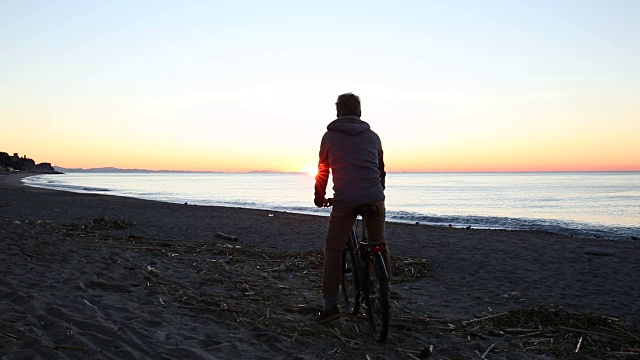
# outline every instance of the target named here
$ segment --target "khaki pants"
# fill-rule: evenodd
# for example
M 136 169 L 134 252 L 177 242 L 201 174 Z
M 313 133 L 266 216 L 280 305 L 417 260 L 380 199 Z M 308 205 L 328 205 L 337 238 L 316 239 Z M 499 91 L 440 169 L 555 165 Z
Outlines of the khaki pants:
M 333 208 L 331 213 L 326 236 L 323 275 L 323 294 L 325 298 L 337 299 L 341 277 L 342 254 L 347 242 L 356 217 L 354 212 L 355 208 Z M 385 241 L 385 208 L 384 201 L 371 203 L 378 208 L 377 214 L 366 217 L 366 223 L 368 235 L 372 242 L 381 242 Z M 387 255 L 386 262 L 389 279 L 391 279 L 391 270 L 389 252 L 387 248 Z

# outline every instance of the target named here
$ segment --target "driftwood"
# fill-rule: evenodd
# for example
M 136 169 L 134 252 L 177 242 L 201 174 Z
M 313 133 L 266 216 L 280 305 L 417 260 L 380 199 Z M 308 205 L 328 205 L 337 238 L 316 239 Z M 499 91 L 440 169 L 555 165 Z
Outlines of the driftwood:
M 2 335 L 6 336 L 15 340 L 19 340 L 19 338 L 17 336 L 4 332 L 3 331 Z
M 234 241 L 238 241 L 238 237 L 236 236 L 226 234 L 219 232 L 215 234 L 215 237 L 220 238 L 227 240 Z
M 495 314 L 484 317 L 466 321 L 461 322 L 462 325 L 466 325 L 477 322 L 491 319 L 502 316 L 503 316 L 507 314 L 506 312 L 504 313 Z
M 481 357 L 482 359 L 486 359 L 486 357 L 497 344 L 495 343 L 493 343 L 483 354 Z
M 589 249 L 585 249 L 585 254 L 599 256 L 612 256 L 614 255 L 613 251 L 603 249 L 593 248 L 587 248 Z
M 82 346 L 65 345 L 57 344 L 53 344 L 51 347 L 55 349 L 59 349 L 78 350 L 83 350 L 87 348 Z

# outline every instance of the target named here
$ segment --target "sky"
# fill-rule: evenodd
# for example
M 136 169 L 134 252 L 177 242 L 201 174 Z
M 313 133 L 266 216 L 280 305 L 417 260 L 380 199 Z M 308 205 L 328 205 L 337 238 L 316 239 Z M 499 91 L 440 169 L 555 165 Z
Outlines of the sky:
M 328 123 L 335 119 L 335 102 L 338 95 L 350 91 L 362 97 L 362 116 L 381 137 L 387 171 L 639 171 L 640 163 L 640 0 L 432 1 L 94 1 L 0 0 L 0 150 L 67 168 L 107 167 L 207 171 L 302 171 L 316 166 L 320 141 Z

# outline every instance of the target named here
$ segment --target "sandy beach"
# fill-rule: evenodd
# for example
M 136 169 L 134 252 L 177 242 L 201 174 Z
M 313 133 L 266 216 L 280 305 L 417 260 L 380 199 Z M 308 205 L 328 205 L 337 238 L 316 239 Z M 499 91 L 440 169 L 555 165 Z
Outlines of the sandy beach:
M 390 335 L 386 343 L 378 344 L 368 336 L 365 318 L 347 316 L 326 326 L 311 323 L 321 303 L 320 277 L 326 217 L 243 209 L 165 203 L 103 195 L 79 194 L 27 187 L 19 180 L 28 174 L 0 175 L 0 338 L 0 359 L 471 359 L 565 359 L 640 358 L 640 242 L 574 238 L 542 232 L 466 229 L 387 223 L 387 235 L 396 270 L 392 289 L 400 295 L 393 303 Z M 231 241 L 218 233 L 238 237 Z

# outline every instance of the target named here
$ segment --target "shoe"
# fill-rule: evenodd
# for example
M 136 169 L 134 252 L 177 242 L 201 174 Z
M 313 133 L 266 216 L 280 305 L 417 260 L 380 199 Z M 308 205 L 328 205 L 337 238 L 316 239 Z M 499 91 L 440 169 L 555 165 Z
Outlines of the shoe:
M 341 315 L 340 311 L 337 305 L 335 305 L 327 311 L 321 310 L 318 316 L 314 321 L 314 323 L 319 324 L 330 322 L 338 319 L 342 316 Z

